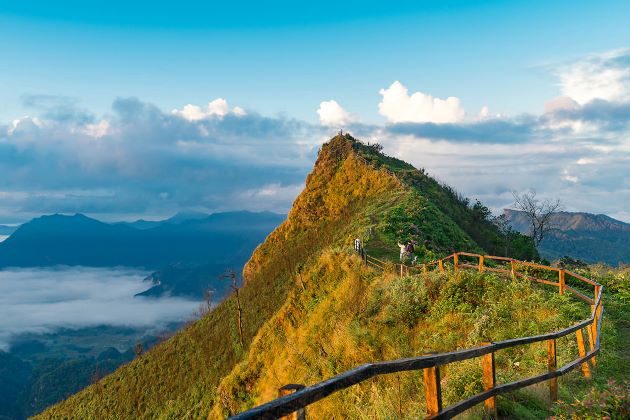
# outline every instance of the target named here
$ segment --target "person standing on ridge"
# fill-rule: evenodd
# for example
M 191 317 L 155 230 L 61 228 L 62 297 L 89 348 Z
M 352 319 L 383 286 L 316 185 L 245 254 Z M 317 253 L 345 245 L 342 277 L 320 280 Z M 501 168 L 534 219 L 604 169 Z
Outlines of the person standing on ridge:
M 406 257 L 407 244 L 405 244 L 397 243 L 400 249 L 400 261 L 403 263 Z
M 411 263 L 411 261 L 413 257 L 413 253 L 415 250 L 413 243 L 411 240 L 409 240 L 406 245 L 405 249 L 406 255 L 409 259 Z

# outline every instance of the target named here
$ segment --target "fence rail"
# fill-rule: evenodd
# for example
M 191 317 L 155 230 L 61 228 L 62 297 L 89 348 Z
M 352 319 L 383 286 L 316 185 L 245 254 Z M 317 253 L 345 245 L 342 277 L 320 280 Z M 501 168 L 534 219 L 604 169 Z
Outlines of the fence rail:
M 334 393 L 377 376 L 406 371 L 423 370 L 427 415 L 431 419 L 445 419 L 450 418 L 484 401 L 486 409 L 496 418 L 495 397 L 537 383 L 549 381 L 550 400 L 557 400 L 557 378 L 580 366 L 584 376 L 591 377 L 590 366 L 596 365 L 596 356 L 599 352 L 601 327 L 604 311 L 602 299 L 604 287 L 597 282 L 563 269 L 508 258 L 463 252 L 458 252 L 441 259 L 424 264 L 415 269 L 425 273 L 430 269 L 445 271 L 444 262 L 453 259 L 453 270 L 465 269 L 499 271 L 557 287 L 561 295 L 568 291 L 591 305 L 591 317 L 558 331 L 535 336 L 517 338 L 490 343 L 472 348 L 437 354 L 365 364 L 324 381 L 307 387 L 295 386 L 296 392 L 287 395 L 285 391 L 280 398 L 233 416 L 232 419 L 274 419 L 294 413 L 294 418 L 305 418 L 305 407 Z M 499 350 L 543 341 L 547 342 L 548 372 L 538 375 L 499 385 L 495 383 L 494 353 Z M 440 385 L 440 365 L 482 357 L 484 391 L 443 409 Z M 579 357 L 558 369 L 556 365 L 556 340 L 575 332 Z M 574 288 L 565 284 L 566 274 L 594 288 L 594 294 L 592 299 Z M 519 271 L 520 266 L 557 273 L 558 282 L 540 278 Z M 358 251 L 366 265 L 384 270 L 389 266 L 386 262 L 370 256 L 360 247 Z M 395 273 L 405 276 L 413 274 L 414 268 L 401 264 L 394 264 Z M 486 261 L 500 261 L 509 264 L 509 269 L 486 266 Z M 460 263 L 459 257 L 478 258 L 478 264 Z M 583 331 L 587 329 L 589 348 L 587 353 Z

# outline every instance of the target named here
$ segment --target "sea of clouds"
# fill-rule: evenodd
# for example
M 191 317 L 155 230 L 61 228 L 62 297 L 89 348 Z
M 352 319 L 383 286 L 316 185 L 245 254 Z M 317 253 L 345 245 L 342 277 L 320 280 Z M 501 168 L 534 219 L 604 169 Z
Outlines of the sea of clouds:
M 151 328 L 190 318 L 199 303 L 195 301 L 172 297 L 154 298 L 134 297 L 134 295 L 147 289 L 148 284 L 142 281 L 148 273 L 132 269 L 114 268 L 62 267 L 58 268 L 0 269 L 0 349 L 7 350 L 13 337 L 23 333 L 48 333 L 60 328 L 79 328 L 103 325 L 140 328 L 144 327 Z

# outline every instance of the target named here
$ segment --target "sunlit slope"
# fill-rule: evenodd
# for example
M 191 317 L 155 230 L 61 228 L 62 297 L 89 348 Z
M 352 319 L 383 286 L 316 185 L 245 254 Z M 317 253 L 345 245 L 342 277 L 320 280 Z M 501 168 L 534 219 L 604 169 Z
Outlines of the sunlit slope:
M 299 321 L 283 314 L 296 296 L 310 294 L 314 275 L 325 291 L 328 284 L 335 288 L 337 274 L 332 265 L 317 274 L 323 258 L 336 247 L 348 246 L 355 236 L 360 236 L 374 255 L 397 257 L 397 240 L 416 239 L 420 256 L 424 258 L 454 250 L 483 250 L 472 237 L 475 232 L 465 230 L 451 215 L 464 214 L 466 219 L 474 220 L 474 211 L 457 203 L 442 186 L 424 174 L 399 161 L 387 157 L 347 136 L 337 136 L 323 146 L 304 190 L 296 200 L 286 220 L 255 251 L 244 270 L 245 285 L 239 292 L 242 313 L 243 347 L 240 342 L 236 299 L 233 294 L 206 316 L 111 375 L 43 413 L 42 418 L 63 416 L 99 418 L 166 417 L 180 418 L 206 416 L 209 411 L 224 414 L 233 406 L 239 408 L 248 397 L 243 394 L 233 403 L 234 394 L 249 388 L 230 386 L 239 371 L 256 372 L 251 353 L 252 343 L 258 343 L 278 322 L 298 325 Z M 350 264 L 350 272 L 358 261 L 349 257 L 341 260 L 330 260 L 330 264 Z M 492 225 L 482 224 L 482 228 L 495 235 Z M 394 341 L 383 344 L 390 348 L 397 348 L 399 342 Z M 361 278 L 361 268 L 349 275 Z M 362 283 L 356 283 L 357 290 L 351 289 L 348 293 L 359 292 Z M 259 357 L 272 357 L 271 353 Z
M 305 289 L 295 288 L 277 314 L 261 328 L 246 357 L 220 383 L 217 397 L 209 418 L 223 418 L 276 398 L 280 387 L 289 383 L 314 384 L 366 363 L 414 356 L 477 346 L 481 343 L 550 332 L 569 325 L 587 314 L 588 308 L 555 291 L 539 287 L 527 280 L 509 280 L 494 274 L 465 271 L 430 274 L 426 276 L 401 278 L 392 272 L 386 273 L 366 267 L 359 258 L 346 249 L 330 248 L 302 273 Z M 308 417 L 319 419 L 344 418 L 423 418 L 425 413 L 422 372 L 408 372 L 383 376 L 334 394 L 308 407 Z M 482 391 L 482 367 L 478 358 L 448 365 L 443 371 L 442 395 L 446 406 Z M 537 373 L 546 367 L 547 357 L 541 345 L 501 351 L 496 357 L 498 375 L 502 383 Z M 522 395 L 509 395 L 501 401 L 501 411 L 514 413 L 527 408 L 531 418 L 539 418 L 545 410 L 537 412 L 536 403 L 522 407 Z M 559 364 L 572 360 L 571 341 L 564 340 Z

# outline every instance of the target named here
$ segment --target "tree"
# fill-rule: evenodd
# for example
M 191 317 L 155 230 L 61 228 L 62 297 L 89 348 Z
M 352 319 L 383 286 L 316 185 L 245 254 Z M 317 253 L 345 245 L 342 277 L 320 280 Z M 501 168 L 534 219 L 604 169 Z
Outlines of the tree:
M 237 306 L 237 323 L 239 334 L 240 343 L 242 348 L 244 348 L 244 339 L 242 319 L 242 308 L 240 300 L 239 289 L 240 289 L 239 284 L 242 283 L 235 272 L 232 270 L 228 270 L 227 274 L 220 276 L 220 278 L 225 279 L 229 279 L 231 282 L 231 288 L 233 293 L 234 293 Z
M 138 342 L 134 347 L 134 352 L 136 356 L 136 357 L 140 357 L 142 355 L 144 351 L 144 347 L 142 343 Z
M 536 192 L 534 189 L 519 195 L 515 190 L 513 193 L 516 208 L 524 213 L 528 221 L 530 229 L 529 235 L 532 237 L 536 248 L 544 238 L 547 232 L 554 228 L 551 222 L 552 215 L 556 212 L 560 211 L 562 207 L 561 203 L 559 199 L 546 199 L 541 202 L 536 196 Z

